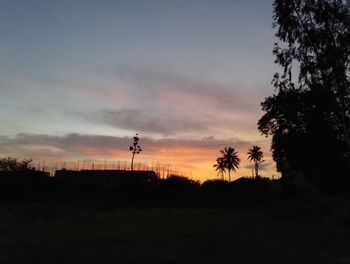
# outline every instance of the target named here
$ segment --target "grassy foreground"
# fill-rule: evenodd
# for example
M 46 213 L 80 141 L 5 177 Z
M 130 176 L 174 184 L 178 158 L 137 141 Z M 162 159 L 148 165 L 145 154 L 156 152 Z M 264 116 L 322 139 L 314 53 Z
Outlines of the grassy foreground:
M 286 200 L 268 206 L 233 209 L 178 208 L 117 208 L 91 204 L 62 204 L 54 203 L 19 205 L 0 205 L 0 263 L 72 263 L 76 264 L 83 263 L 260 263 L 350 263 L 350 198 L 341 196 L 334 198 Z

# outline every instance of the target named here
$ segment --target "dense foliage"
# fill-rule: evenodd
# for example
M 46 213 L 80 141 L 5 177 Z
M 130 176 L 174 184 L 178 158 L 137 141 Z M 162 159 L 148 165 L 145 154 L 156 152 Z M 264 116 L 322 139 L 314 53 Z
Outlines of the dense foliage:
M 32 160 L 30 159 L 18 160 L 20 159 L 10 157 L 0 158 L 0 171 L 14 171 L 12 172 L 21 171 L 26 171 L 35 170 L 35 169 L 32 165 Z
M 308 179 L 323 185 L 328 184 L 330 179 L 326 177 L 345 171 L 349 165 L 350 142 L 349 138 L 350 126 L 350 2 L 339 0 L 274 0 L 274 25 L 277 30 L 276 36 L 281 41 L 275 44 L 274 53 L 276 57 L 276 62 L 282 66 L 284 70 L 282 74 L 276 73 L 274 77 L 275 94 L 267 98 L 261 105 L 265 113 L 258 123 L 259 130 L 267 136 L 272 134 L 272 153 L 278 169 L 283 172 L 286 166 L 305 171 Z M 293 74 L 297 75 L 296 79 Z

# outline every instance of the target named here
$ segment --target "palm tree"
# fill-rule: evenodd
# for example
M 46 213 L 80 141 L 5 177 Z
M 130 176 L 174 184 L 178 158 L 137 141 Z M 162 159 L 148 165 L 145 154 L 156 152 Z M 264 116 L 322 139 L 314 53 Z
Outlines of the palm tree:
M 228 171 L 229 175 L 229 181 L 231 181 L 230 173 L 232 171 L 230 170 L 237 171 L 235 170 L 239 168 L 240 159 L 239 159 L 237 151 L 235 151 L 235 149 L 231 147 L 225 147 L 224 150 L 221 150 L 222 158 L 225 165 L 225 167 Z
M 248 158 L 250 161 L 254 161 L 255 169 L 255 176 L 257 179 L 259 175 L 258 172 L 259 164 L 265 160 L 262 160 L 263 156 L 263 152 L 262 152 L 260 147 L 256 146 L 251 146 L 253 147 L 249 148 L 247 154 L 249 155 Z
M 216 164 L 213 165 L 213 166 L 218 173 L 217 176 L 218 176 L 218 178 L 221 173 L 221 178 L 223 181 L 224 177 L 224 173 L 226 169 L 224 159 L 221 157 L 220 157 L 216 159 Z

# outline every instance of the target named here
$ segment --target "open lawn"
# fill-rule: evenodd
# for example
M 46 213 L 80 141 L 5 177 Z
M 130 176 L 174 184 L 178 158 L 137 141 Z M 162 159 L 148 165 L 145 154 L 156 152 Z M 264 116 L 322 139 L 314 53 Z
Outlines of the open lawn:
M 320 199 L 298 199 L 281 201 L 270 206 L 266 205 L 235 209 L 177 208 L 119 208 L 94 204 L 71 204 L 49 203 L 18 205 L 0 205 L 0 263 L 6 264 L 17 263 L 134 263 L 296 263 L 350 263 L 350 197 L 340 197 L 324 197 Z

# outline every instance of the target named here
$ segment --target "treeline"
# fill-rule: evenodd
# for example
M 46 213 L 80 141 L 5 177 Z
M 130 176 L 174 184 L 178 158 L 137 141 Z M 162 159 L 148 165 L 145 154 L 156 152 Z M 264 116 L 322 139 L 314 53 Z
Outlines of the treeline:
M 100 202 L 123 206 L 181 206 L 228 207 L 262 203 L 278 200 L 283 197 L 288 197 L 310 192 L 313 189 L 299 189 L 306 186 L 298 186 L 287 177 L 277 181 L 270 181 L 262 177 L 248 178 L 241 178 L 232 182 L 221 179 L 208 180 L 203 183 L 183 176 L 171 175 L 165 178 L 158 178 L 154 172 L 132 172 L 122 173 L 123 171 L 92 171 L 61 171 L 61 176 L 51 177 L 47 172 L 35 170 L 30 160 L 22 160 L 9 157 L 0 159 L 0 203 L 37 202 L 57 201 L 62 202 Z M 95 181 L 99 179 L 106 179 L 110 176 L 117 181 Z M 325 191 L 339 192 L 340 188 Z M 153 173 L 154 177 L 148 178 Z
M 66 181 L 58 181 L 43 171 L 0 171 L 0 203 L 25 203 L 54 201 L 61 202 L 98 202 L 124 206 L 206 206 L 224 207 L 237 206 L 242 203 L 260 203 L 270 198 L 275 194 L 271 189 L 267 180 L 263 180 L 243 178 L 233 182 L 229 182 L 224 180 L 209 180 L 202 183 L 198 181 L 182 176 L 172 175 L 166 178 L 158 180 L 156 185 L 148 185 L 139 181 L 134 183 L 131 181 L 123 183 L 117 187 L 109 188 L 100 185 L 88 183 L 77 183 Z

